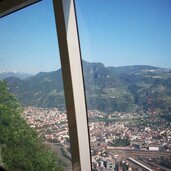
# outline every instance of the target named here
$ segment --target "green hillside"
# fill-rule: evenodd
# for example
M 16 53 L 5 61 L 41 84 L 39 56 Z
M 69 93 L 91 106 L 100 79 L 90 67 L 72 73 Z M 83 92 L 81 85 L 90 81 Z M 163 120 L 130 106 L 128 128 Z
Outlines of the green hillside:
M 29 127 L 21 117 L 20 114 L 23 111 L 13 95 L 9 93 L 5 83 L 2 81 L 0 81 L 0 166 L 4 167 L 9 171 L 58 171 L 62 170 L 57 165 L 57 160 L 56 158 L 49 148 L 44 145 L 43 144 L 42 140 L 37 138 L 37 135 L 34 130 Z
M 171 70 L 149 66 L 138 66 L 112 67 L 106 67 L 101 63 L 89 63 L 84 61 L 83 64 L 87 103 L 89 109 L 97 109 L 106 112 L 120 111 L 123 112 L 139 112 L 137 111 L 155 112 L 159 113 L 161 112 L 166 113 L 171 112 Z M 27 79 L 23 80 L 13 77 L 5 79 L 7 82 L 10 89 L 18 98 L 20 102 L 24 105 L 28 105 L 44 107 L 56 107 L 64 109 L 65 105 L 63 86 L 62 81 L 61 70 L 47 73 L 40 73 L 34 76 Z
M 53 107 L 57 106 L 63 109 L 65 105 L 64 96 L 63 85 L 61 73 L 61 69 L 57 71 L 48 73 L 42 72 L 34 76 L 24 80 L 14 77 L 10 77 L 5 79 L 10 87 L 10 91 L 16 95 L 19 100 L 23 105 L 27 105 L 43 107 Z
M 85 82 L 86 92 L 87 102 L 89 109 L 96 109 L 107 112 L 116 111 L 135 111 L 137 110 L 137 106 L 134 102 L 134 95 L 129 91 L 127 86 L 122 83 L 122 81 L 107 68 L 102 64 L 100 63 L 92 63 L 84 62 L 84 72 Z
M 171 70 L 167 69 L 148 66 L 132 66 L 128 67 L 120 67 L 116 69 L 117 68 L 110 68 L 111 71 L 121 80 L 123 84 L 127 85 L 128 88 L 131 93 L 134 94 L 135 104 L 138 105 L 141 110 L 146 111 L 161 113 L 166 113 L 171 112 Z

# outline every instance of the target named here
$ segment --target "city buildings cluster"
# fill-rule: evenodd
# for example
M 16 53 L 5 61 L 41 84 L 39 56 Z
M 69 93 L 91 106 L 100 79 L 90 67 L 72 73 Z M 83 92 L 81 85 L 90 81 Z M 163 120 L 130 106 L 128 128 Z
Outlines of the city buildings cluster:
M 113 170 L 132 170 L 130 163 L 127 159 L 129 157 L 139 158 L 136 154 L 138 149 L 138 154 L 141 154 L 142 158 L 149 151 L 153 152 L 154 156 L 160 152 L 164 155 L 171 155 L 171 123 L 162 118 L 161 116 L 142 113 L 139 114 L 135 113 L 131 113 L 115 112 L 110 114 L 106 114 L 97 110 L 88 110 L 90 137 L 91 145 L 92 165 L 93 169 L 99 171 L 104 170 L 108 171 Z M 22 115 L 26 121 L 31 127 L 36 129 L 38 133 L 38 136 L 44 137 L 47 143 L 53 143 L 60 144 L 69 152 L 70 145 L 69 140 L 66 111 L 61 111 L 56 108 L 46 108 L 26 107 Z

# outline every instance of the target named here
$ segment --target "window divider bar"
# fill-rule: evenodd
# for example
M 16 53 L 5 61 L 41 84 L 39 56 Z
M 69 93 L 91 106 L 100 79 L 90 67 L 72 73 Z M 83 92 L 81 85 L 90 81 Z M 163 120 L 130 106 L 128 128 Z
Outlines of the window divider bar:
M 87 115 L 84 89 L 82 68 L 81 55 L 77 26 L 76 15 L 75 11 L 74 0 L 53 0 L 54 7 L 54 11 L 58 36 L 59 47 L 61 62 L 62 71 L 64 87 L 65 96 L 67 113 L 69 130 L 71 150 L 72 161 L 72 165 L 73 171 L 91 171 L 90 147 L 89 136 Z

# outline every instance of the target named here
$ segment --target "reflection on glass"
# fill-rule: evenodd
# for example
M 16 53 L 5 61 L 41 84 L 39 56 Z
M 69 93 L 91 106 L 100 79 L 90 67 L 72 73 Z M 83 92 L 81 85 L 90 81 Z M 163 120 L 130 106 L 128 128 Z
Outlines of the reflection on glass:
M 33 170 L 40 171 L 48 171 L 52 170 L 56 171 L 61 170 L 71 170 L 71 159 L 67 120 L 65 108 L 65 103 L 62 78 L 61 74 L 55 25 L 52 2 L 48 1 L 43 1 L 34 5 L 5 17 L 0 20 L 0 45 L 1 43 L 0 52 L 0 125 L 0 166 L 2 166 L 8 170 L 29 171 Z
M 169 0 L 164 1 L 160 0 L 154 1 L 140 1 L 132 0 L 126 1 L 122 0 L 108 1 L 92 1 L 76 0 L 76 4 L 81 45 L 83 62 L 85 85 L 89 119 L 89 125 L 91 141 L 92 163 L 93 170 L 117 170 L 171 170 L 171 57 L 170 59 L 171 51 L 170 47 L 171 43 L 171 12 L 170 10 L 171 4 Z

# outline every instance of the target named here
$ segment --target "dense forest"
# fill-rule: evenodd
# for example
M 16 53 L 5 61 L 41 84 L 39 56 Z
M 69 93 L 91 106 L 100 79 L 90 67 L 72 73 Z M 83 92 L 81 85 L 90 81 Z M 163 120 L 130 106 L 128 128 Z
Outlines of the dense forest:
M 60 171 L 62 170 L 61 166 L 57 166 L 57 159 L 54 155 L 50 148 L 43 144 L 43 140 L 39 138 L 34 130 L 28 126 L 24 120 L 21 116 L 22 109 L 15 97 L 15 96 L 10 93 L 4 81 L 0 81 L 0 165 L 7 169 L 9 171 Z

